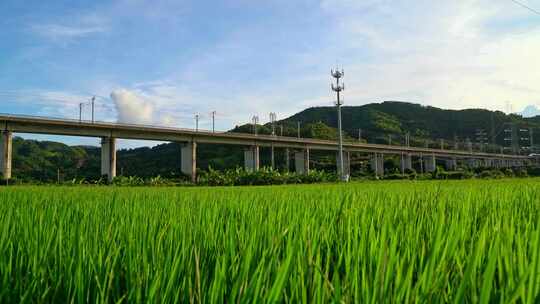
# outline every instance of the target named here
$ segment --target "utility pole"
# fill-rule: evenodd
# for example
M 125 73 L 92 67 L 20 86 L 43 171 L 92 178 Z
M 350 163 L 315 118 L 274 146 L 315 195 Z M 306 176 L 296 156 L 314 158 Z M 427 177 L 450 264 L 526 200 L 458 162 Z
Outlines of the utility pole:
M 94 111 L 95 107 L 95 96 L 93 96 L 91 100 L 91 104 L 92 116 L 91 115 L 92 119 L 92 123 L 96 122 L 95 121 Z
M 195 116 L 196 128 L 196 132 L 198 132 L 199 126 L 199 114 L 196 114 Z
M 392 145 L 392 139 L 391 134 L 388 134 L 388 145 Z
M 340 84 L 340 78 L 344 77 L 344 73 L 343 68 L 340 72 L 337 68 L 335 72 L 332 68 L 331 72 L 331 76 L 336 79 L 336 86 L 332 82 L 331 89 L 336 92 L 337 98 L 336 103 L 338 118 L 339 145 L 339 173 L 342 181 L 348 181 L 348 176 L 346 176 L 344 171 L 343 150 L 343 142 L 342 125 L 341 110 L 342 102 L 340 96 L 340 94 L 345 88 L 344 84 Z
M 257 125 L 259 121 L 259 117 L 256 115 L 255 114 L 252 118 L 253 129 L 254 135 L 258 135 Z
M 283 125 L 280 125 L 280 136 L 283 136 Z
M 215 119 L 216 111 L 213 111 L 211 112 L 212 116 L 212 132 L 215 133 Z
M 361 141 L 362 129 L 359 128 L 358 131 L 358 141 L 360 142 Z

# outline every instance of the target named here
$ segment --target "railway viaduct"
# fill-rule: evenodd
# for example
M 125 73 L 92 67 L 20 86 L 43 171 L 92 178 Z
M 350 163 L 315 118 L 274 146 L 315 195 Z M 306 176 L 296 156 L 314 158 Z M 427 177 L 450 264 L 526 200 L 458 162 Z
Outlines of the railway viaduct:
M 338 151 L 338 144 L 334 141 L 276 136 L 217 132 L 149 126 L 95 122 L 15 115 L 0 115 L 1 136 L 0 141 L 0 173 L 5 180 L 11 179 L 12 157 L 12 133 L 21 133 L 60 135 L 101 138 L 101 174 L 112 180 L 116 175 L 116 139 L 128 139 L 166 141 L 183 143 L 181 151 L 181 171 L 196 181 L 197 155 L 197 143 L 237 145 L 245 147 L 244 156 L 244 165 L 247 170 L 259 170 L 259 147 L 285 148 L 293 153 L 295 172 L 304 173 L 309 172 L 309 159 L 310 151 L 315 150 Z M 384 156 L 397 155 L 401 158 L 401 170 L 412 169 L 412 158 L 418 158 L 425 172 L 430 172 L 436 170 L 436 159 L 444 160 L 448 169 L 456 168 L 458 160 L 466 162 L 469 166 L 502 167 L 519 167 L 531 165 L 533 161 L 530 157 L 516 155 L 483 153 L 479 152 L 372 144 L 345 142 L 344 147 L 344 170 L 347 175 L 350 170 L 350 153 L 358 152 L 370 154 L 372 168 L 377 175 L 384 175 Z

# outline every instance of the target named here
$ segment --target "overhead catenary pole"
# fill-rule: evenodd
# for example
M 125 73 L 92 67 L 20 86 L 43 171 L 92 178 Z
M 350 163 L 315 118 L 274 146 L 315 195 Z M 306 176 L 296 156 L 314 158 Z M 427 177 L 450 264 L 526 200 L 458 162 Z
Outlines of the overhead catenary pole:
M 272 130 L 272 135 L 275 136 L 276 134 L 275 130 L 275 126 L 276 118 L 277 118 L 276 113 L 272 112 L 270 113 L 269 114 Z
M 338 168 L 341 181 L 348 181 L 348 177 L 344 172 L 343 149 L 343 142 L 342 125 L 341 110 L 342 102 L 340 94 L 345 88 L 344 84 L 340 83 L 340 78 L 344 77 L 344 73 L 343 68 L 340 72 L 337 68 L 335 71 L 332 68 L 331 73 L 332 77 L 336 79 L 336 84 L 331 83 L 331 88 L 335 93 L 336 91 L 337 99 L 335 103 L 337 108 L 338 122 L 338 142 L 339 146 L 338 157 L 339 157 L 338 164 Z
M 96 122 L 95 121 L 95 110 L 94 112 L 95 106 L 95 101 L 96 97 L 94 95 L 91 100 L 91 109 L 92 113 L 91 117 L 92 119 L 92 123 Z
M 199 128 L 199 114 L 196 114 L 195 116 L 196 128 L 196 132 L 198 132 Z
M 301 124 L 300 121 L 297 121 L 297 137 L 299 138 L 301 137 L 300 124 Z
M 259 121 L 259 117 L 256 115 L 255 114 L 252 118 L 253 129 L 253 133 L 256 135 L 258 134 L 257 125 Z
M 212 116 L 212 132 L 215 133 L 215 119 L 216 111 L 213 111 L 211 112 Z
M 410 134 L 408 131 L 405 135 L 405 146 L 409 147 L 410 145 Z
M 82 115 L 83 107 L 84 103 L 79 103 L 79 122 L 82 122 Z

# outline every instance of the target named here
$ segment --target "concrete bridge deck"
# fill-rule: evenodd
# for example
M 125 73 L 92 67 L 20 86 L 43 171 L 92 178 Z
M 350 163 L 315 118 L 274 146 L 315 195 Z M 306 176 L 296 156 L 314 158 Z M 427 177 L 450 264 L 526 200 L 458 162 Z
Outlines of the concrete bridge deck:
M 22 133 L 60 135 L 102 138 L 102 172 L 110 177 L 114 175 L 111 166 L 115 167 L 115 148 L 114 139 L 127 139 L 183 142 L 188 144 L 190 157 L 186 157 L 186 164 L 184 172 L 189 171 L 193 176 L 196 164 L 196 144 L 201 143 L 238 145 L 250 147 L 250 152 L 246 153 L 246 157 L 253 166 L 249 166 L 246 160 L 246 167 L 258 168 L 258 153 L 259 147 L 285 148 L 296 150 L 319 150 L 338 151 L 338 145 L 336 141 L 302 138 L 222 132 L 139 125 L 102 122 L 96 122 L 18 115 L 0 114 L 0 127 L 3 133 L 1 166 L 5 177 L 10 177 L 5 168 L 11 168 L 11 133 Z M 355 142 L 344 142 L 344 148 L 348 153 L 355 152 L 373 153 L 375 157 L 387 154 L 421 157 L 427 157 L 450 159 L 474 159 L 487 161 L 508 162 L 524 165 L 530 160 L 525 156 L 464 151 L 460 150 L 437 149 L 391 145 L 370 144 Z M 307 163 L 304 160 L 296 163 Z M 298 153 L 297 158 L 302 157 Z

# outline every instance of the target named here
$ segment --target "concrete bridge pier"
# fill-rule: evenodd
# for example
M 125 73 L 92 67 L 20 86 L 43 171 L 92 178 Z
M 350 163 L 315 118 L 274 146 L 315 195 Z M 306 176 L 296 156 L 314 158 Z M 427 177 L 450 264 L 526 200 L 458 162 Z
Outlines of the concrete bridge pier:
M 2 131 L 0 139 L 0 172 L 2 180 L 7 180 L 11 179 L 12 175 L 12 133 L 9 131 Z
M 436 160 L 434 155 L 432 155 L 424 157 L 424 168 L 425 172 L 434 172 L 436 169 Z
M 450 171 L 454 171 L 457 170 L 457 160 L 454 158 L 450 159 L 447 159 L 445 162 L 445 164 L 446 170 Z
M 299 151 L 294 152 L 294 157 L 295 169 L 296 173 L 301 174 L 308 174 L 310 169 L 309 163 L 310 153 L 309 149 L 307 147 L 305 150 Z
M 401 156 L 400 165 L 402 174 L 405 173 L 406 169 L 411 170 L 412 168 L 412 156 L 409 154 L 403 154 L 402 152 Z
M 344 175 L 349 176 L 350 176 L 350 152 L 348 151 L 343 151 L 343 159 Z M 341 175 L 341 173 L 339 169 L 339 165 L 340 159 L 339 161 L 340 153 L 338 152 L 336 153 L 337 169 L 338 175 Z
M 371 159 L 371 168 L 375 173 L 376 176 L 380 176 L 380 177 L 384 176 L 384 158 L 383 154 L 374 153 Z
M 471 168 L 478 168 L 479 166 L 478 160 L 474 159 L 468 159 L 467 162 L 468 167 Z
M 197 174 L 196 170 L 197 166 L 197 142 L 189 142 L 183 144 L 181 148 L 181 172 L 191 177 L 191 181 L 196 184 L 197 178 Z
M 109 183 L 116 177 L 116 138 L 110 137 L 104 137 L 101 141 L 101 176 L 107 176 Z
M 290 172 L 290 152 L 289 148 L 286 148 L 285 151 L 285 160 L 286 164 L 285 165 L 287 173 L 289 170 Z
M 244 150 L 244 160 L 245 170 L 250 172 L 257 171 L 258 171 L 260 166 L 259 151 L 259 146 L 255 145 Z
M 275 153 L 274 144 L 272 144 L 271 147 L 271 168 L 274 169 L 275 169 Z

